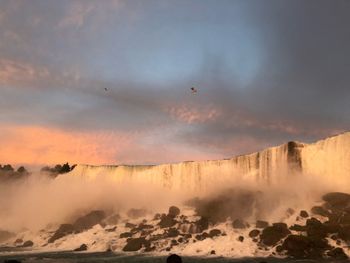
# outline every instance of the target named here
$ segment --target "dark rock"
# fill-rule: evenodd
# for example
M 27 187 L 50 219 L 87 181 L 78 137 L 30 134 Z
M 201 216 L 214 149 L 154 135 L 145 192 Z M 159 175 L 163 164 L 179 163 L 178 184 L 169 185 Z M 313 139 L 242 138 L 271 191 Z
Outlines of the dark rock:
M 210 230 L 209 234 L 210 238 L 217 237 L 215 236 L 220 236 L 221 235 L 221 231 L 218 229 L 214 229 Z
M 127 212 L 127 216 L 132 219 L 137 219 L 143 217 L 145 217 L 147 214 L 147 210 L 143 209 L 131 209 Z
M 30 240 L 26 241 L 22 244 L 21 248 L 22 247 L 31 247 L 35 244 Z
M 156 250 L 156 247 L 154 246 L 149 246 L 145 248 L 144 252 L 151 252 Z
M 168 214 L 170 217 L 174 218 L 180 214 L 180 210 L 179 208 L 175 206 L 171 206 L 169 209 Z
M 179 239 L 177 240 L 179 243 L 183 243 L 184 242 L 184 238 L 183 237 L 179 237 L 181 238 L 177 238 Z
M 278 245 L 276 248 L 276 252 L 280 253 L 281 252 L 283 251 L 283 246 L 282 245 Z
M 177 222 L 174 218 L 168 215 L 164 215 L 166 216 L 162 216 L 160 223 L 159 221 L 159 225 L 161 228 L 165 228 L 174 226 Z
M 126 245 L 123 249 L 123 251 L 137 251 L 141 249 L 142 247 L 147 245 L 145 238 L 129 238 Z
M 307 227 L 306 226 L 302 226 L 298 224 L 294 224 L 293 226 L 289 227 L 290 230 L 299 231 L 299 232 L 306 231 Z
M 256 224 L 256 228 L 265 228 L 269 226 L 269 225 L 267 221 L 257 220 Z
M 86 215 L 77 219 L 73 225 L 75 232 L 79 233 L 89 229 L 96 225 L 101 223 L 103 219 L 105 219 L 106 216 L 104 211 L 96 210 L 97 211 L 93 211 Z
M 154 215 L 153 220 L 160 220 L 161 218 L 161 214 L 158 213 Z
M 322 258 L 323 255 L 326 249 L 329 249 L 330 247 L 325 240 L 313 240 L 312 238 L 304 236 L 294 235 L 289 235 L 284 241 L 282 246 L 283 250 L 287 250 L 287 255 L 291 256 L 295 258 Z
M 176 237 L 181 233 L 175 228 L 170 228 L 167 232 L 167 234 L 166 232 L 167 237 Z
M 20 260 L 12 259 L 6 259 L 5 258 L 4 263 L 21 263 L 21 261 Z
M 260 233 L 260 231 L 256 229 L 252 230 L 249 232 L 249 237 L 253 238 L 257 237 Z
M 308 212 L 304 210 L 301 210 L 299 215 L 303 218 L 308 218 L 309 216 Z
M 74 233 L 75 229 L 73 225 L 69 224 L 62 224 L 54 234 L 48 241 L 48 243 L 52 243 L 56 241 L 56 240 L 61 238 L 67 235 Z
M 86 244 L 82 244 L 79 248 L 74 249 L 74 251 L 78 252 L 81 251 L 86 251 L 88 247 L 87 246 Z
M 217 254 L 216 253 L 216 251 L 215 250 L 211 250 L 210 254 L 213 255 Z
M 210 237 L 208 233 L 204 232 L 204 233 L 197 235 L 194 237 L 198 240 L 201 241 L 205 239 Z
M 197 225 L 198 232 L 203 232 L 203 231 L 208 229 L 209 227 L 209 222 L 208 218 L 204 217 L 202 217 L 197 221 L 195 223 L 196 227 Z
M 178 245 L 178 241 L 173 239 L 172 241 L 171 239 L 171 245 L 174 246 Z
M 261 242 L 266 245 L 269 246 L 274 246 L 283 238 L 284 238 L 291 233 L 288 228 L 286 224 L 282 223 L 274 223 L 272 226 L 265 228 L 260 236 Z
M 334 259 L 343 260 L 348 259 L 348 256 L 347 256 L 342 248 L 335 248 L 327 252 L 327 255 L 332 258 Z
M 121 233 L 119 237 L 122 238 L 128 238 L 132 237 L 133 234 L 130 232 L 123 232 L 125 233 Z
M 320 215 L 326 217 L 328 217 L 330 214 L 326 209 L 320 206 L 316 206 L 312 207 L 311 211 L 313 214 Z
M 243 236 L 239 236 L 238 239 L 238 241 L 243 242 L 244 241 L 244 237 Z
M 312 219 L 308 219 L 306 223 L 306 230 L 308 237 L 312 237 L 317 239 L 321 239 L 326 237 L 327 233 L 327 230 L 325 226 L 318 220 L 314 218 L 310 218 Z
M 232 224 L 233 228 L 238 229 L 243 229 L 247 227 L 247 226 L 244 222 L 244 221 L 240 219 L 235 219 L 237 220 L 234 220 Z

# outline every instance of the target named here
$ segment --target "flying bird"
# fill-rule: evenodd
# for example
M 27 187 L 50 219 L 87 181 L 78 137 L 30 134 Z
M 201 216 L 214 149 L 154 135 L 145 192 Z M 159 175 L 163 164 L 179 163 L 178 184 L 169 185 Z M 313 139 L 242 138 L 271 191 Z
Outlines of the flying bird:
M 197 93 L 197 89 L 195 87 L 191 87 L 191 90 L 192 94 L 196 94 Z
M 106 91 L 108 91 L 108 88 L 106 87 L 103 89 Z

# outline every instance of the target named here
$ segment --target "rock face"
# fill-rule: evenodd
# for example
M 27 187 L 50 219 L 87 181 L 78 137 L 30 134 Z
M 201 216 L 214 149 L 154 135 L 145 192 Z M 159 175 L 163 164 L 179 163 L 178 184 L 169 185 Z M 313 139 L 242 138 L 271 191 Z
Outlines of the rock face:
M 126 245 L 123 249 L 123 251 L 127 252 L 136 251 L 140 250 L 142 247 L 149 247 L 150 245 L 149 241 L 146 241 L 145 238 L 141 237 L 143 238 L 129 238 Z
M 86 251 L 88 248 L 86 244 L 82 244 L 79 248 L 74 249 L 75 252 Z

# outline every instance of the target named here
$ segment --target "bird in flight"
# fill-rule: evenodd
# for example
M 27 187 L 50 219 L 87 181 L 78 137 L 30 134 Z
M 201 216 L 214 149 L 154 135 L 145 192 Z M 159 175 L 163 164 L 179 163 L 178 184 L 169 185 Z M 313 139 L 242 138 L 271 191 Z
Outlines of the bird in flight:
M 103 89 L 106 91 L 108 91 L 108 88 L 106 87 Z
M 191 90 L 192 94 L 196 94 L 197 93 L 197 89 L 195 87 L 191 87 Z

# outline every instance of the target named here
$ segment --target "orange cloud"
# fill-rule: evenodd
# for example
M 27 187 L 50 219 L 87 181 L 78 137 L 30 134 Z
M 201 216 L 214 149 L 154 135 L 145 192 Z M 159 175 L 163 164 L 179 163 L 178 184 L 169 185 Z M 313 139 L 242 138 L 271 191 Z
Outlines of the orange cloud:
M 132 136 L 127 134 L 112 132 L 93 132 L 89 133 L 77 132 L 70 132 L 52 128 L 47 128 L 35 126 L 13 126 L 5 128 L 0 128 L 0 146 L 1 144 L 0 159 L 1 163 L 22 164 L 38 165 L 47 164 L 54 164 L 68 161 L 72 163 L 91 163 L 96 164 L 111 163 L 115 163 L 118 152 L 130 144 Z
M 171 107 L 167 109 L 167 112 L 173 117 L 179 120 L 188 124 L 197 123 L 203 123 L 212 121 L 219 117 L 221 115 L 221 111 L 211 106 L 198 108 L 184 106 L 181 106 L 177 107 Z
M 39 79 L 46 78 L 49 76 L 49 72 L 46 68 L 38 67 L 25 63 L 4 59 L 0 59 L 0 84 L 12 84 L 28 82 L 35 81 Z

